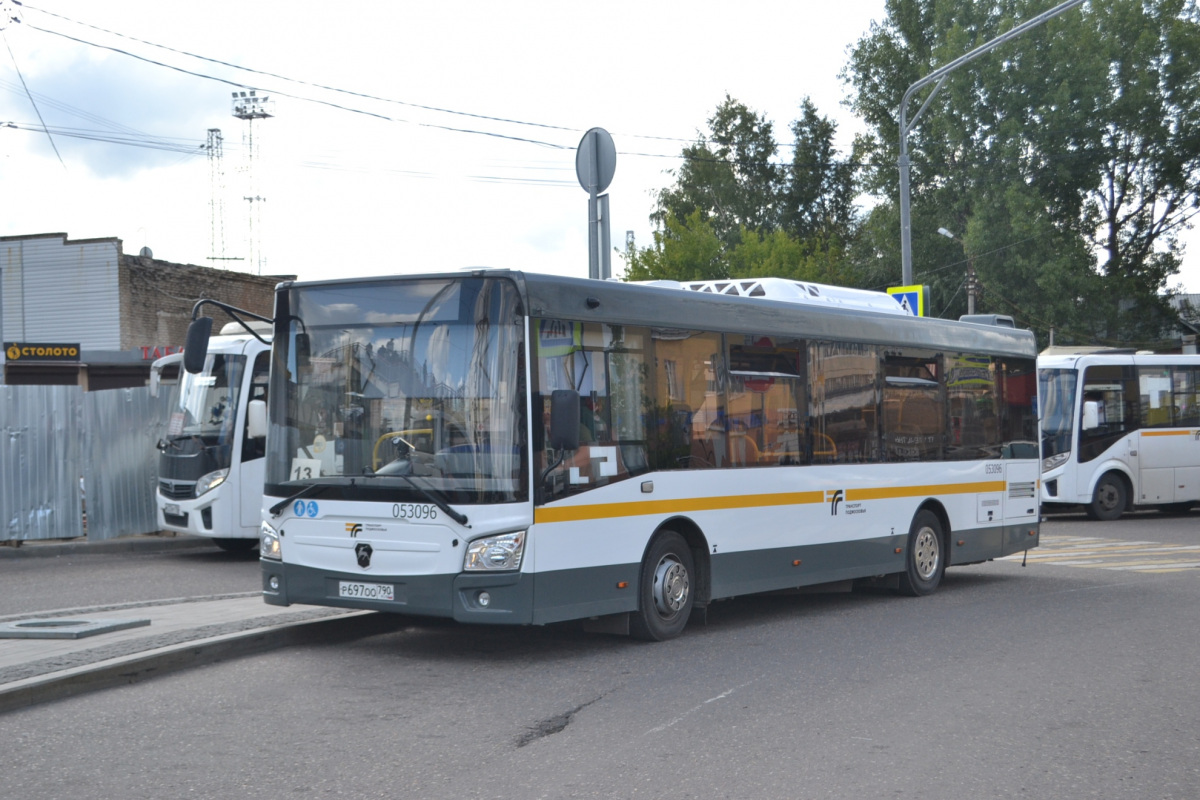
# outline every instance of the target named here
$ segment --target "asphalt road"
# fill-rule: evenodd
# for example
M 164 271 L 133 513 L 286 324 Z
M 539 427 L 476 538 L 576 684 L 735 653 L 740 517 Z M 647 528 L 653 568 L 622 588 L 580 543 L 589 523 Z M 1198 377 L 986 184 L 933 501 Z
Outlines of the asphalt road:
M 1032 552 L 1026 567 L 1012 560 L 950 570 L 939 593 L 919 600 L 880 593 L 759 596 L 718 603 L 705 627 L 691 627 L 677 640 L 656 645 L 581 632 L 575 624 L 533 628 L 486 628 L 403 620 L 398 630 L 347 643 L 321 642 L 187 670 L 134 684 L 0 715 L 0 738 L 6 754 L 1 795 L 24 798 L 96 797 L 681 798 L 1196 798 L 1200 790 L 1200 684 L 1194 677 L 1200 649 L 1200 513 L 1175 518 L 1146 513 L 1103 525 L 1068 515 L 1043 524 L 1044 547 Z M 206 571 L 226 590 L 241 581 L 253 561 L 173 554 L 113 567 L 134 592 L 190 590 Z M 109 585 L 109 565 L 66 566 L 79 584 Z M 29 592 L 54 578 L 31 567 L 17 572 Z

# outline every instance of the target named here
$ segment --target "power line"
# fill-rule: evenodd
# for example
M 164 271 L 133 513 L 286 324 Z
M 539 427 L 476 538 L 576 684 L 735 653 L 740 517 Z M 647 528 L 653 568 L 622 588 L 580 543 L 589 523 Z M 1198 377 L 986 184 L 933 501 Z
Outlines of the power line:
M 400 105 L 413 108 L 485 120 L 578 133 L 580 129 L 543 123 L 532 122 L 468 112 L 388 98 L 289 77 L 263 70 L 252 68 L 156 43 L 73 19 L 62 15 L 32 6 L 26 5 L 24 7 L 56 18 L 111 35 L 206 62 L 254 74 L 355 97 Z
M 27 96 L 37 115 L 39 120 L 43 122 L 41 112 L 28 88 L 15 57 L 8 42 L 6 34 L 0 31 L 0 35 L 2 35 L 7 49 L 12 60 L 14 68 L 19 78 Z M 47 136 L 58 160 L 65 170 L 66 166 L 52 137 L 47 130 Z M 13 17 L 14 21 L 20 21 L 15 17 Z
M 462 116 L 475 119 L 575 133 L 581 132 L 578 128 L 482 114 L 400 100 L 289 77 L 276 73 L 244 66 L 160 44 L 83 22 L 26 4 L 28 9 L 103 33 L 206 62 L 299 85 L 359 98 L 440 113 Z M 574 149 L 574 144 L 563 144 L 497 132 L 409 120 L 325 100 L 262 87 L 277 95 L 388 121 L 460 133 L 485 136 L 535 144 L 556 149 Z M 57 31 L 26 23 L 29 28 L 92 47 L 107 50 L 192 76 L 241 88 L 245 82 L 230 80 L 165 63 L 119 48 L 94 42 Z M 666 154 L 624 150 L 619 153 L 625 156 L 689 161 L 695 163 L 717 163 L 740 164 L 740 160 L 673 153 Z M 889 161 L 859 161 L 849 158 L 834 158 L 825 164 L 831 168 L 848 167 L 856 170 L 869 169 L 891 169 L 895 165 Z M 652 135 L 624 133 L 618 135 L 655 141 L 681 142 L 708 147 L 712 141 L 704 138 L 690 139 Z M 1044 161 L 1061 161 L 1093 157 L 1085 152 L 1044 158 Z M 795 148 L 795 143 L 772 142 L 777 149 Z M 768 162 L 777 167 L 797 166 L 794 161 Z M 1001 163 L 1010 159 L 985 159 L 977 164 Z M 912 162 L 915 167 L 930 166 L 932 162 Z M 822 163 L 814 161 L 799 165 L 818 167 Z
M 352 107 L 326 100 L 302 96 L 267 87 L 259 87 L 260 89 L 282 97 L 325 106 L 386 121 L 416 125 L 422 127 L 529 143 L 556 149 L 573 149 L 573 145 L 566 145 L 529 138 L 489 131 L 470 129 L 427 122 L 416 122 L 362 109 Z M 138 60 L 185 74 L 239 88 L 244 88 L 244 82 L 234 81 L 168 64 L 118 48 L 89 41 L 60 32 L 25 23 L 28 28 L 89 46 L 125 55 Z
M 200 155 L 203 151 L 204 143 L 197 140 L 190 141 L 153 137 L 143 134 L 127 134 L 43 125 L 35 126 L 10 121 L 3 124 L 10 128 L 54 136 L 150 149 L 193 155 Z

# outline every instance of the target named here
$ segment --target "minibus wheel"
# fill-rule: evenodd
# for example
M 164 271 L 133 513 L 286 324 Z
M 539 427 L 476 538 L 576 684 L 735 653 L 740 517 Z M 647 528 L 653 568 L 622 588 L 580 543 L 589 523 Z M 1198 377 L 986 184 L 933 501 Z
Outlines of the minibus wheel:
M 1095 487 L 1092 501 L 1086 507 L 1086 513 L 1092 519 L 1102 521 L 1110 521 L 1118 519 L 1124 511 L 1127 503 L 1127 493 L 1124 481 L 1114 473 L 1110 472 L 1102 476 Z

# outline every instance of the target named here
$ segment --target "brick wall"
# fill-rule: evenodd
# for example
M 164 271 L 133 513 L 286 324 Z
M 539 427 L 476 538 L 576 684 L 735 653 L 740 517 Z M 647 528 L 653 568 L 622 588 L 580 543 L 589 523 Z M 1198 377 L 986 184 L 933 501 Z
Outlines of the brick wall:
M 199 299 L 213 299 L 268 317 L 273 313 L 275 287 L 279 282 L 296 279 L 293 275 L 260 276 L 200 266 L 176 264 L 145 257 L 121 254 L 118 274 L 121 285 L 122 350 L 146 346 L 183 345 L 194 305 Z M 214 334 L 230 319 L 220 309 L 205 307 L 200 315 L 214 317 Z

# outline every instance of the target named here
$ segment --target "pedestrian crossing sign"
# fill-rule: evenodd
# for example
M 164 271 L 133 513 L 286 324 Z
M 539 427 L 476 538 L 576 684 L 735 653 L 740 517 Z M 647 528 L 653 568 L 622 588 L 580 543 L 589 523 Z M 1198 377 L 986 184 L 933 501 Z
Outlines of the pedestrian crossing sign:
M 926 317 L 926 300 L 928 292 L 928 287 L 924 285 L 913 285 L 909 286 L 891 287 L 887 289 L 888 294 L 893 296 L 905 312 L 913 316 Z

